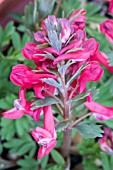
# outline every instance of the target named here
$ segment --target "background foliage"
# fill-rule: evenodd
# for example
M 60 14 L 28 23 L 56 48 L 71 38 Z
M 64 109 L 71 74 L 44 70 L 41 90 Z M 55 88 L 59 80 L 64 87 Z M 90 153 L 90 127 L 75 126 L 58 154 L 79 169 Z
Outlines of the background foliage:
M 0 113 L 13 107 L 13 102 L 18 96 L 18 89 L 9 79 L 10 72 L 12 67 L 18 63 L 23 63 L 29 66 L 33 65 L 32 61 L 27 61 L 22 57 L 21 50 L 27 42 L 33 41 L 33 36 L 32 36 L 34 32 L 40 30 L 40 25 L 42 20 L 49 14 L 54 14 L 58 1 L 56 0 L 39 0 L 29 4 L 25 7 L 24 16 L 17 14 L 11 14 L 11 16 L 17 20 L 16 25 L 12 21 L 7 24 L 4 29 L 0 26 Z M 35 127 L 36 123 L 33 122 L 31 118 L 25 115 L 23 118 L 16 120 L 10 120 L 4 119 L 1 115 L 0 128 L 0 169 L 4 170 L 8 168 L 15 169 L 15 167 L 20 170 L 38 170 L 64 170 L 65 162 L 59 151 L 59 148 L 62 144 L 63 133 L 58 133 L 58 140 L 55 149 L 51 151 L 50 155 L 45 157 L 41 160 L 37 160 L 37 145 L 30 135 L 28 130 Z M 111 51 L 113 51 L 113 47 L 106 39 L 104 35 L 100 33 L 99 28 L 99 23 L 103 21 L 107 18 L 106 13 L 102 14 L 103 4 L 94 6 L 93 2 L 84 3 L 79 0 L 66 0 L 62 1 L 58 15 L 58 17 L 68 17 L 70 13 L 76 9 L 84 7 L 87 11 L 86 31 L 88 37 L 94 37 L 100 44 L 100 50 L 104 52 L 108 55 L 111 65 L 113 65 L 113 60 L 111 60 Z M 74 166 L 81 161 L 77 161 L 78 157 L 78 150 L 79 152 L 79 157 L 82 157 L 83 166 L 85 170 L 95 170 L 99 169 L 108 170 L 112 170 L 113 164 L 113 158 L 101 152 L 98 143 L 93 139 L 83 139 L 79 138 L 83 141 L 77 146 L 73 143 L 74 150 L 78 149 L 74 153 Z M 104 68 L 105 73 L 102 79 L 97 83 L 89 83 L 88 86 L 91 87 L 96 86 L 99 90 L 96 100 L 100 103 L 109 106 L 113 106 L 113 75 L 109 71 Z M 80 112 L 84 114 L 88 110 L 81 107 L 77 107 L 74 113 L 80 113 Z M 103 122 L 103 126 L 107 126 L 113 129 L 113 120 Z M 76 141 L 77 134 L 73 133 L 73 141 Z M 33 96 L 32 92 L 29 92 L 27 98 Z M 42 123 L 40 119 L 38 125 Z

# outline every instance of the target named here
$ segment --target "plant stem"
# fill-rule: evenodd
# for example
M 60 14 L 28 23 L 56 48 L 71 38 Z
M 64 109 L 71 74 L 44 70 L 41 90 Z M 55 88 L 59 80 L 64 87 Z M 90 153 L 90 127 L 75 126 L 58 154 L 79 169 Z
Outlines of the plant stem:
M 56 106 L 60 112 L 63 117 L 63 111 L 61 107 L 60 108 L 59 104 L 56 104 Z
M 63 108 L 63 104 L 62 101 L 50 92 L 45 89 L 43 90 L 51 96 L 58 101 L 59 101 L 59 102 Z
M 61 4 L 63 0 L 59 0 L 56 7 L 54 14 L 56 17 L 58 15 L 60 8 Z
M 73 125 L 71 127 L 75 126 L 77 124 L 82 120 L 91 115 L 91 113 L 88 113 L 86 114 L 75 121 Z
M 69 164 L 69 160 L 68 162 L 70 155 L 70 150 L 71 144 L 71 140 L 72 136 L 71 138 L 72 130 L 67 128 L 64 132 L 63 144 L 61 148 L 61 152 L 67 163 Z M 69 165 L 66 165 L 67 168 Z
M 70 154 L 71 140 L 72 140 L 71 135 L 72 131 L 68 126 L 67 129 L 65 129 L 64 133 L 63 144 L 61 148 L 61 152 L 66 161 L 66 165 L 67 163 L 66 167 L 68 167 L 65 169 L 70 169 Z M 68 94 L 65 81 L 65 76 L 61 75 L 60 76 L 62 83 L 62 85 L 64 90 L 62 94 L 64 103 L 64 120 L 69 120 L 70 118 L 70 103 L 68 101 Z

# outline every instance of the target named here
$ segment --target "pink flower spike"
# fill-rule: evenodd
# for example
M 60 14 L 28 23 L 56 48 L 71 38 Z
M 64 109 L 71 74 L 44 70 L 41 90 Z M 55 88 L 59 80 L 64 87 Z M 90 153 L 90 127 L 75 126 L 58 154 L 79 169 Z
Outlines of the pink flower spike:
M 86 102 L 85 105 L 93 114 L 94 117 L 98 120 L 104 121 L 103 120 L 113 119 L 113 107 L 109 108 L 111 107 L 107 107 L 100 104 L 96 102 L 92 101 L 90 102 Z

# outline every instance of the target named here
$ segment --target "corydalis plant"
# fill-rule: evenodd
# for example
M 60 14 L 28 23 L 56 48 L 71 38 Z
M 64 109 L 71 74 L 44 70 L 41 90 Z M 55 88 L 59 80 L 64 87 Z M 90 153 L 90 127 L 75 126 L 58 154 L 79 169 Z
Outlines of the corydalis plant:
M 31 131 L 31 134 L 37 143 L 39 143 L 41 146 L 38 153 L 38 158 L 41 158 L 46 155 L 55 147 L 56 143 L 57 131 L 64 130 L 64 141 L 62 146 L 61 151 L 65 159 L 68 159 L 70 150 L 71 140 L 71 132 L 72 128 L 77 130 L 86 137 L 91 137 L 89 138 L 100 136 L 103 131 L 101 130 L 99 125 L 97 125 L 93 122 L 79 122 L 92 114 L 97 119 L 101 120 L 105 120 L 113 118 L 113 108 L 108 108 L 97 103 L 93 101 L 93 96 L 94 90 L 88 89 L 86 86 L 88 82 L 95 82 L 100 80 L 103 74 L 103 70 L 99 65 L 97 57 L 95 57 L 96 52 L 97 54 L 99 44 L 94 38 L 86 39 L 86 32 L 84 31 L 86 18 L 84 16 L 86 12 L 85 10 L 77 10 L 70 16 L 68 20 L 65 18 L 57 18 L 54 16 L 48 16 L 42 23 L 42 30 L 35 33 L 34 35 L 35 43 L 31 42 L 26 44 L 26 46 L 22 49 L 22 53 L 25 58 L 29 60 L 33 60 L 36 66 L 35 70 L 22 64 L 13 67 L 10 77 L 11 81 L 18 86 L 20 86 L 20 92 L 19 99 L 14 102 L 14 108 L 9 111 L 4 112 L 3 115 L 5 118 L 12 119 L 17 119 L 21 117 L 25 114 L 33 117 L 36 122 L 40 119 L 40 115 L 43 114 L 44 118 L 44 127 L 36 127 L 36 129 Z M 75 120 L 71 120 L 71 115 L 76 107 L 80 104 L 84 104 L 91 112 L 86 114 Z M 36 97 L 34 100 L 28 101 L 27 102 L 25 93 L 27 89 L 33 89 Z M 52 108 L 53 106 L 57 108 L 57 112 L 55 113 L 62 115 L 62 121 L 55 117 L 52 113 Z

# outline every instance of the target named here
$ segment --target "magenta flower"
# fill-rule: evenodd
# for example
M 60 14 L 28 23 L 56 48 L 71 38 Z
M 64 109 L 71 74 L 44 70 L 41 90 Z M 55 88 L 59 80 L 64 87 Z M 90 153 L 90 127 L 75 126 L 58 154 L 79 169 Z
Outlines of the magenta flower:
M 25 58 L 31 60 L 36 59 L 36 56 L 34 54 L 41 52 L 37 49 L 37 44 L 30 42 L 29 43 L 28 42 L 22 50 L 22 53 Z M 41 59 L 43 58 L 42 56 Z
M 109 12 L 113 14 L 113 0 L 108 0 L 110 3 L 109 8 Z
M 104 128 L 104 133 L 103 137 L 98 140 L 100 147 L 104 152 L 108 154 L 112 154 L 113 156 L 113 131 L 112 133 L 111 129 L 107 128 Z
M 113 119 L 113 107 L 107 107 L 100 104 L 96 102 L 92 101 L 90 102 L 86 102 L 85 105 L 92 113 L 94 117 L 98 120 L 104 121 L 103 120 Z
M 55 87 L 47 84 L 45 83 L 39 82 L 41 83 L 39 83 L 35 85 L 33 85 L 33 87 L 35 94 L 37 98 L 44 99 L 46 95 L 47 96 L 52 96 L 50 94 L 53 94 L 54 96 L 55 88 Z M 49 95 L 48 93 L 43 90 L 46 89 L 46 91 L 49 91 Z
M 45 32 L 41 31 L 39 31 L 35 33 L 34 36 L 35 40 L 41 43 L 43 43 L 41 44 L 48 42 L 46 40 L 46 36 Z
M 113 73 L 113 66 L 110 66 L 108 60 L 108 59 L 105 53 L 101 52 L 102 51 L 97 51 L 92 58 L 92 59 L 96 61 L 96 60 L 100 63 L 107 69 L 112 73 Z
M 103 74 L 103 70 L 100 66 L 98 62 L 94 61 L 93 61 L 88 64 L 80 75 L 78 79 L 79 88 L 78 89 L 79 93 L 81 93 L 85 91 L 86 89 L 86 84 L 89 82 L 95 82 L 100 80 Z
M 86 14 L 86 10 L 76 10 L 74 13 L 73 12 L 69 18 L 70 23 L 71 21 L 72 30 L 73 28 L 75 32 L 76 31 L 79 29 L 84 29 L 85 25 L 86 17 L 84 15 Z
M 34 118 L 35 121 L 38 121 L 40 117 L 40 114 L 42 110 L 42 108 L 37 109 L 35 110 L 31 110 L 31 106 L 32 102 L 30 101 L 26 101 L 25 92 L 26 91 L 22 88 L 21 87 L 19 95 L 19 99 L 16 99 L 14 102 L 14 108 L 9 110 L 5 112 L 3 112 L 3 116 L 8 119 L 18 119 L 22 117 L 23 117 L 24 114 L 27 114 Z
M 56 80 L 56 76 L 53 75 L 45 72 L 36 72 L 38 73 L 33 72 L 31 68 L 26 66 L 23 64 L 19 64 L 15 66 L 13 66 L 12 71 L 10 77 L 11 81 L 18 86 L 20 86 L 26 88 L 31 88 L 32 86 L 37 84 L 38 83 L 42 82 L 41 79 L 46 78 L 55 78 Z
M 51 106 L 48 106 L 44 107 L 44 128 L 37 127 L 36 129 L 31 131 L 31 134 L 37 143 L 41 145 L 38 152 L 38 158 L 40 159 L 44 156 L 45 156 L 55 147 L 56 143 L 56 134 L 55 130 L 54 119 L 52 113 Z
M 97 51 L 99 44 L 100 43 L 97 43 L 93 38 L 89 38 L 91 39 L 85 41 L 82 46 L 80 44 L 80 46 L 76 46 L 74 47 L 78 49 L 76 50 L 75 48 L 75 52 L 72 52 L 64 54 L 59 55 L 54 61 L 54 65 L 55 64 L 60 61 L 63 60 L 67 60 L 72 59 L 76 61 L 87 61 L 90 56 L 95 55 L 93 54 Z M 78 43 L 76 44 L 78 45 Z
M 108 19 L 105 21 L 100 23 L 100 30 L 104 35 L 105 33 L 106 38 L 109 42 L 113 44 L 113 20 L 109 19 Z

